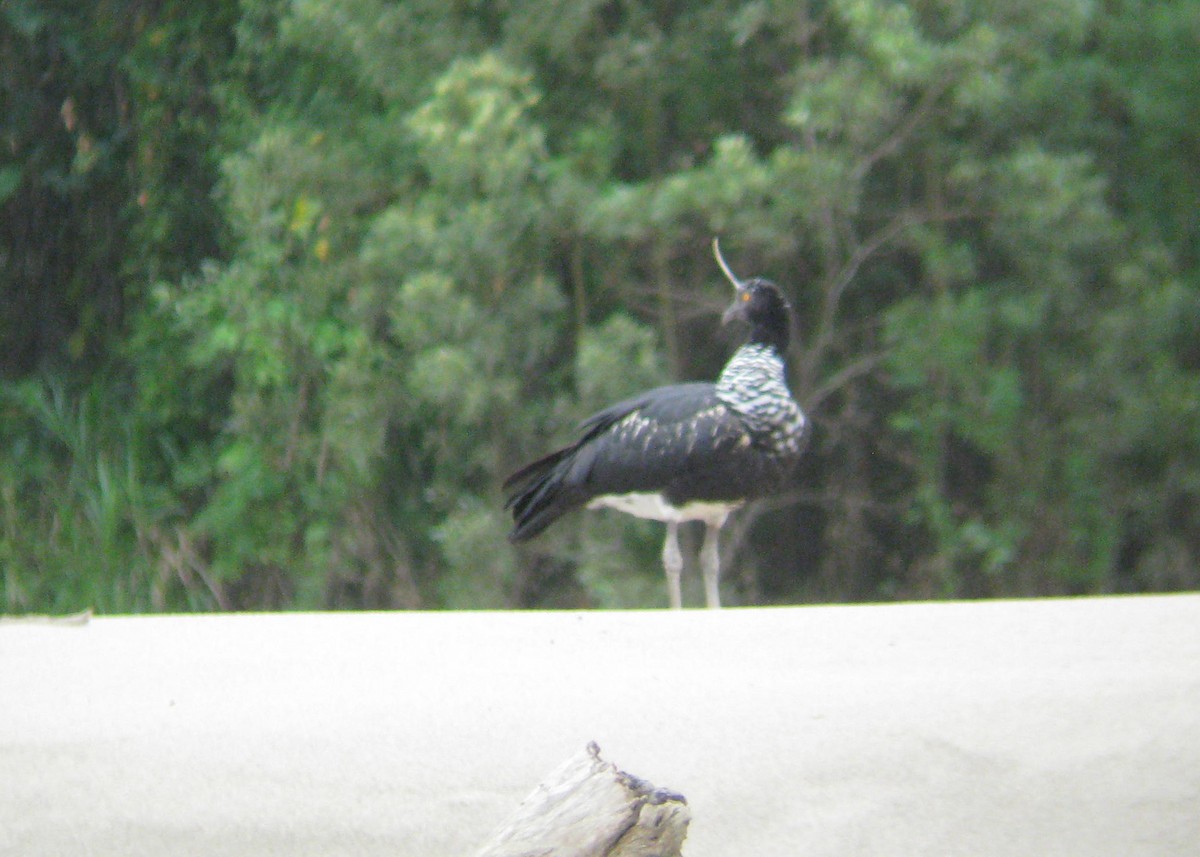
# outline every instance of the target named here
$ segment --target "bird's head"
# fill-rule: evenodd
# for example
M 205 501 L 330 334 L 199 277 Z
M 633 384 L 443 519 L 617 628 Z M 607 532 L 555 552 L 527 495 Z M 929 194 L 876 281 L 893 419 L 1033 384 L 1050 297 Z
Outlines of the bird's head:
M 780 354 L 786 353 L 789 341 L 791 308 L 778 287 L 767 279 L 757 278 L 741 281 L 733 274 L 720 252 L 718 240 L 714 238 L 713 245 L 714 254 L 722 271 L 735 288 L 735 299 L 722 316 L 722 323 L 740 322 L 749 326 L 750 334 L 749 341 L 775 347 Z

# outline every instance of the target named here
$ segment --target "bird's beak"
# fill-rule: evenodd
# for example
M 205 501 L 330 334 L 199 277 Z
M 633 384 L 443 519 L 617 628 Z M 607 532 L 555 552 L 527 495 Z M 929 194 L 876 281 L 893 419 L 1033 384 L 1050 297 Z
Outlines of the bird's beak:
M 724 312 L 721 320 L 723 325 L 739 320 L 745 320 L 745 304 L 743 300 L 744 291 L 740 287 L 733 303 Z

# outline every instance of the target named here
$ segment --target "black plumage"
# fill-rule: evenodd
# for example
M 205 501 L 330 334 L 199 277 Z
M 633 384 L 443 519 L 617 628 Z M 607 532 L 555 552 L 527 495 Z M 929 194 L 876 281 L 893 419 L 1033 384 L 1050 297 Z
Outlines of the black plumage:
M 654 389 L 606 408 L 581 423 L 579 440 L 520 469 L 504 483 L 515 524 L 510 539 L 520 542 L 537 536 L 561 516 L 582 506 L 605 506 L 668 523 L 663 553 L 671 606 L 680 607 L 678 523 L 689 520 L 703 520 L 707 528 L 701 555 L 708 606 L 719 606 L 718 586 L 719 566 L 717 538 L 728 514 L 745 501 L 775 492 L 786 482 L 802 450 L 807 422 L 784 381 L 784 358 L 790 331 L 790 309 L 776 285 L 764 280 L 737 281 L 718 253 L 717 259 L 737 290 L 736 298 L 723 320 L 740 319 L 749 325 L 749 340 L 733 355 L 716 383 L 687 383 Z

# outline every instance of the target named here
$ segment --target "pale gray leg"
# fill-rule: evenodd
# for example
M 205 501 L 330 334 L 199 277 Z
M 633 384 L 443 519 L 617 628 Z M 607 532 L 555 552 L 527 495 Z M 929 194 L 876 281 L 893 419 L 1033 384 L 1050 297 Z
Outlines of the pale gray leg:
M 720 608 L 719 586 L 720 564 L 719 547 L 718 543 L 719 539 L 720 526 L 706 523 L 705 536 L 700 556 L 705 588 L 706 606 L 713 609 Z
M 680 581 L 683 561 L 678 539 L 678 523 L 673 521 L 666 522 L 667 530 L 662 556 L 668 586 L 669 606 L 674 609 L 682 608 L 681 585 Z

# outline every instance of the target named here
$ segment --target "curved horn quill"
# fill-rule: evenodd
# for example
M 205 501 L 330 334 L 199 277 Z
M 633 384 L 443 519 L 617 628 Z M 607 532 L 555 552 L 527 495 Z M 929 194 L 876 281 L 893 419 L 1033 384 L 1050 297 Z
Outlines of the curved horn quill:
M 734 286 L 739 292 L 743 287 L 739 279 L 734 275 L 721 254 L 718 237 L 714 237 L 712 244 L 714 254 L 716 261 L 724 274 Z

